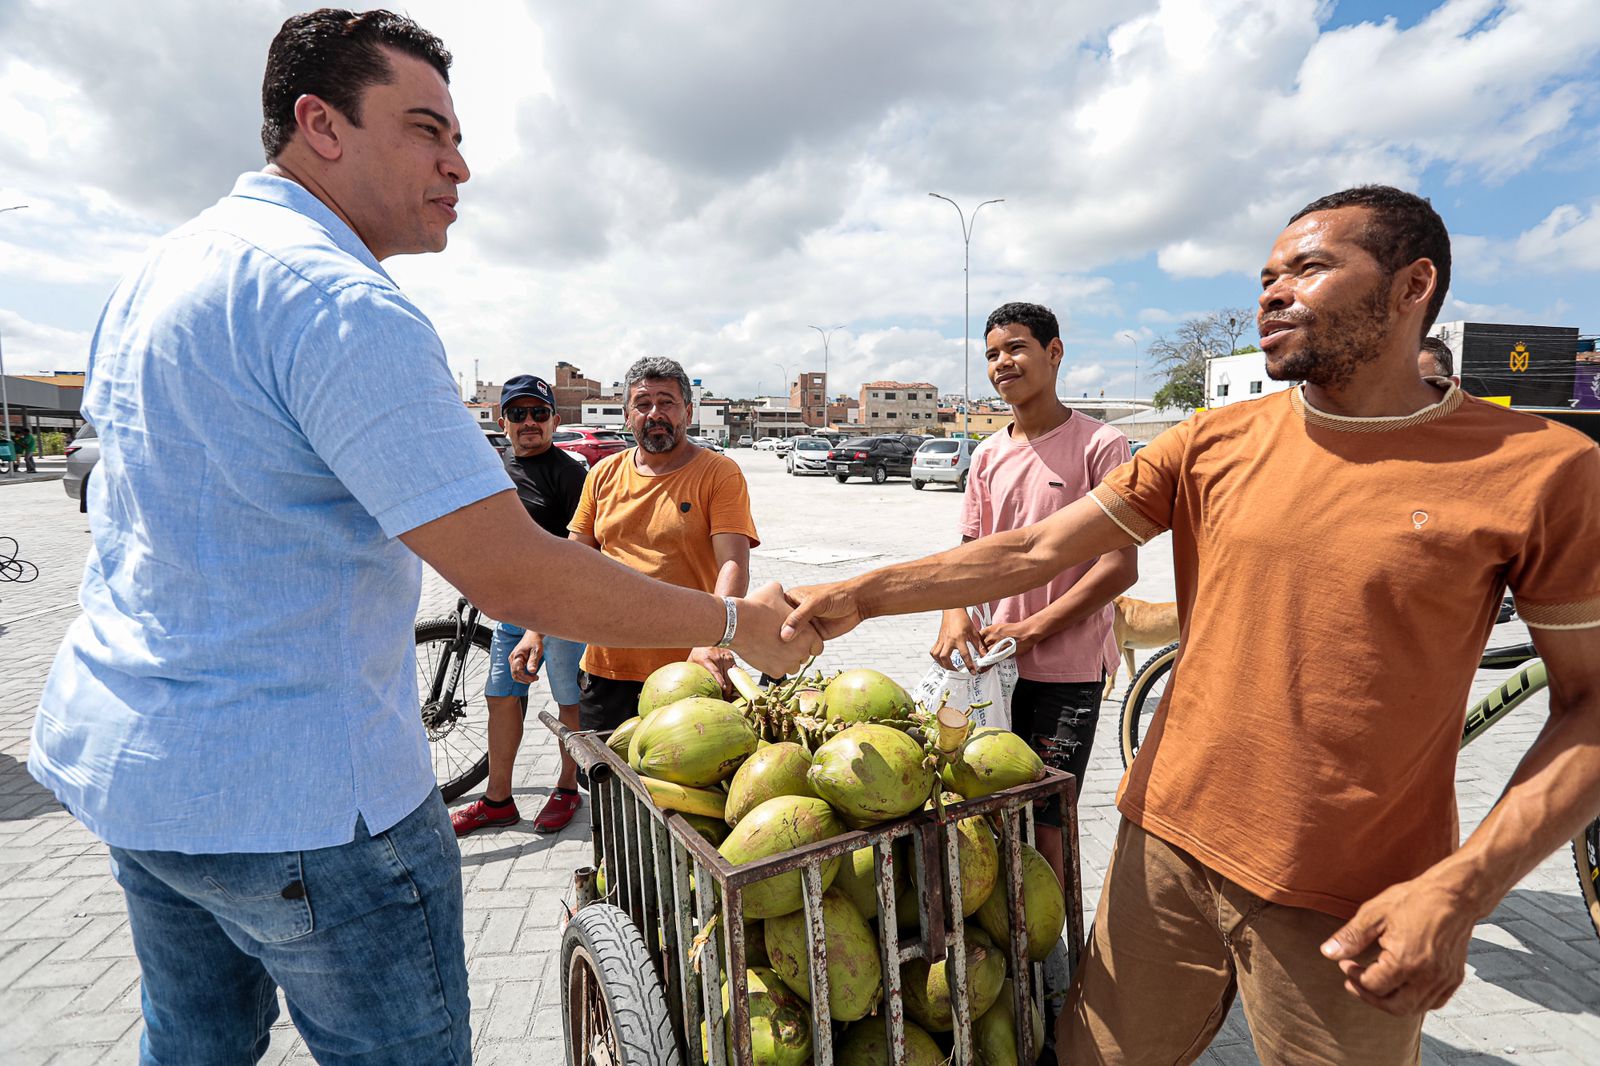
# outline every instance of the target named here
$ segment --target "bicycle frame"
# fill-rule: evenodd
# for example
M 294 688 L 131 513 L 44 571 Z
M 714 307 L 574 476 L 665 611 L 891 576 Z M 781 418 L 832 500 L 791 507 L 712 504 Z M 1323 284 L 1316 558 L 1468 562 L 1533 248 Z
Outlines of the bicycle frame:
M 441 711 L 447 716 L 446 721 L 460 716 L 460 708 L 456 705 L 455 694 L 466 664 L 466 647 L 481 615 L 478 609 L 464 597 L 458 599 L 455 612 L 456 634 L 448 655 L 440 656 L 429 691 L 423 698 L 424 707 L 434 707 L 433 725 L 439 725 L 438 716 Z
M 1484 653 L 1480 669 L 1506 669 L 1526 664 L 1492 692 L 1467 709 L 1461 747 L 1466 746 L 1535 694 L 1548 686 L 1548 674 L 1542 661 L 1534 657 L 1534 649 L 1531 644 L 1489 650 Z

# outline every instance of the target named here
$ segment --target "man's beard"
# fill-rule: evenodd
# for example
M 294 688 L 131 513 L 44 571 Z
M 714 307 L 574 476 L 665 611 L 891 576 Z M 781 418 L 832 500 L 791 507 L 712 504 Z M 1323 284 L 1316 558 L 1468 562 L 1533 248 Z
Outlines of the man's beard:
M 680 434 L 677 428 L 668 422 L 651 420 L 643 423 L 633 434 L 639 446 L 649 453 L 658 454 L 672 451 L 680 442 Z M 665 430 L 665 436 L 652 436 L 651 430 Z
M 1275 364 L 1270 358 L 1267 362 L 1267 375 L 1274 380 L 1301 381 L 1323 388 L 1339 388 L 1348 383 L 1359 367 L 1380 357 L 1386 333 L 1388 279 L 1380 279 L 1369 294 L 1348 310 L 1322 315 L 1303 307 L 1269 317 L 1293 323 L 1299 335 L 1299 348 Z

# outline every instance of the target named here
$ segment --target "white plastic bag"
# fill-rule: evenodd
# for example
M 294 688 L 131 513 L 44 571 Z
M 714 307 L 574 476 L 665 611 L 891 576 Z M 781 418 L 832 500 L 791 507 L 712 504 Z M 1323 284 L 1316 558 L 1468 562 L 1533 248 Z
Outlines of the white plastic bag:
M 947 670 L 936 662 L 918 683 L 912 695 L 931 711 L 946 705 L 970 711 L 974 727 L 1011 728 L 1010 703 L 1019 675 L 1015 659 L 1016 641 L 1008 637 L 994 645 L 970 667 L 966 666 L 959 651 L 952 652 L 952 661 L 962 669 Z M 980 629 L 991 621 L 991 611 L 985 604 L 980 613 L 974 608 L 974 621 Z

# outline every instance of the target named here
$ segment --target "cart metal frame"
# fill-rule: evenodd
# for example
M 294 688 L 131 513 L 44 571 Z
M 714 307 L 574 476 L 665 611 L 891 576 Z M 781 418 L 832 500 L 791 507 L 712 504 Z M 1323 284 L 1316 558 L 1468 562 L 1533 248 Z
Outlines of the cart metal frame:
M 874 847 L 884 994 L 879 1008 L 894 1066 L 904 1066 L 906 1051 L 900 966 L 915 959 L 946 960 L 954 1017 L 954 1064 L 975 1064 L 968 999 L 957 821 L 978 814 L 997 819 L 1001 878 L 994 891 L 1004 891 L 1011 923 L 1007 957 L 1020 1062 L 1035 1061 L 1028 1002 L 1043 1010 L 1042 964 L 1029 963 L 1022 882 L 1022 843 L 1034 840 L 1033 803 L 1061 796 L 1067 911 L 1065 935 L 1070 969 L 1075 970 L 1084 939 L 1074 777 L 1047 767 L 1045 779 L 944 808 L 944 820 L 929 810 L 735 867 L 679 815 L 656 808 L 638 775 L 593 732 L 570 730 L 546 711 L 539 716 L 590 779 L 594 860 L 608 872 L 606 900 L 623 909 L 641 932 L 664 988 L 677 1043 L 686 1065 L 729 1066 L 725 1025 L 734 1026 L 733 1066 L 751 1066 L 743 890 L 777 874 L 800 872 L 809 935 L 813 1056 L 814 1066 L 834 1066 L 823 911 L 823 864 L 869 846 Z M 915 864 L 922 872 L 917 931 L 899 936 L 882 935 L 896 928 L 895 841 L 911 839 Z M 574 874 L 576 905 L 596 902 L 595 867 L 583 867 Z M 720 988 L 728 980 L 730 1010 L 724 1012 Z

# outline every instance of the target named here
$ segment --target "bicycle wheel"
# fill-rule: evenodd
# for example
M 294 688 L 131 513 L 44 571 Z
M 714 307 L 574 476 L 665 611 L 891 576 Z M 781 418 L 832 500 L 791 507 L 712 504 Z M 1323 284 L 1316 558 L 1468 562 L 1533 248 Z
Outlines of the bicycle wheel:
M 1600 833 L 1600 818 L 1588 824 L 1572 843 L 1575 867 L 1586 910 L 1598 936 L 1600 936 L 1600 880 Z
M 421 621 L 415 626 L 418 687 L 422 703 L 421 715 L 430 744 L 434 773 L 444 799 L 451 802 L 486 778 L 488 771 L 488 713 L 483 690 L 489 674 L 491 630 L 483 625 L 474 626 L 466 646 L 465 660 L 457 676 L 451 650 L 457 631 L 457 619 L 448 617 Z
M 1143 735 L 1160 704 L 1178 654 L 1179 644 L 1175 642 L 1160 649 L 1140 666 L 1130 681 L 1123 701 L 1119 733 L 1124 769 L 1130 766 L 1138 751 Z

